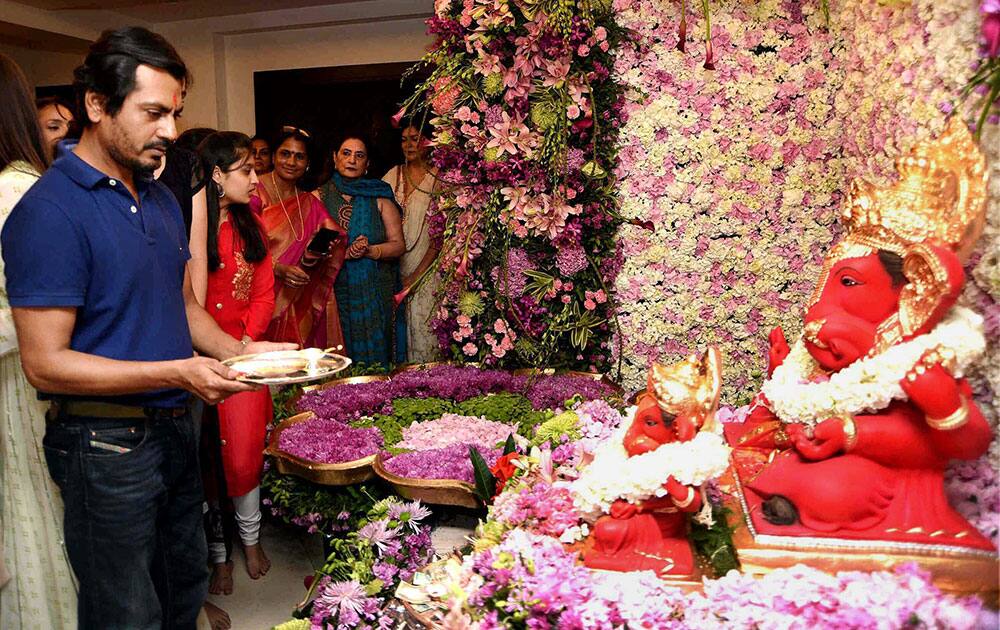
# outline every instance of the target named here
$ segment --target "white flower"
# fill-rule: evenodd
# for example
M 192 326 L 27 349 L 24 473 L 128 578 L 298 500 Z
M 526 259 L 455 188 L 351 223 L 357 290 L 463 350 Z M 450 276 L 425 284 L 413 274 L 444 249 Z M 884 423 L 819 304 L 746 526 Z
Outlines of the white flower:
M 684 485 L 698 485 L 722 474 L 728 466 L 730 449 L 719 434 L 704 431 L 699 433 L 690 441 L 663 444 L 654 451 L 630 457 L 624 447 L 623 440 L 634 418 L 636 408 L 631 408 L 620 428 L 595 451 L 594 460 L 582 471 L 580 476 L 570 487 L 575 506 L 584 518 L 591 521 L 607 511 L 615 500 L 622 499 L 635 503 L 654 497 L 665 496 L 663 485 L 670 475 Z
M 808 379 L 817 366 L 801 338 L 797 340 L 784 362 L 763 385 L 761 391 L 768 399 L 770 408 L 782 421 L 814 425 L 828 418 L 846 414 L 873 412 L 886 408 L 893 400 L 907 400 L 900 382 L 926 352 L 933 349 L 950 350 L 955 354 L 954 376 L 962 377 L 967 369 L 985 350 L 982 317 L 967 308 L 956 306 L 949 311 L 948 316 L 929 333 L 891 347 L 877 356 L 860 359 L 835 373 L 825 382 L 809 383 Z

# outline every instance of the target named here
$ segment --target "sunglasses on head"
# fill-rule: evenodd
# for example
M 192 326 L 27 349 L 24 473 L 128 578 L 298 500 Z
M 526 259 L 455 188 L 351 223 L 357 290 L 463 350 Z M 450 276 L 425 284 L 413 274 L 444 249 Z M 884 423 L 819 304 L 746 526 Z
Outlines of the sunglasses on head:
M 282 127 L 282 133 L 296 133 L 303 136 L 307 138 L 311 138 L 311 134 L 305 130 L 294 126 L 286 125 Z

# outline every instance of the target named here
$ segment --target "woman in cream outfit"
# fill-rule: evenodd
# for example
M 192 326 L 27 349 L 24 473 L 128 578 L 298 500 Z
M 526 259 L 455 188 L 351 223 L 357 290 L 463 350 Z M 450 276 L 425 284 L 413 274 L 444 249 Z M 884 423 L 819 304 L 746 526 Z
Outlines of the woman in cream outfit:
M 427 212 L 435 189 L 436 177 L 427 160 L 428 153 L 420 130 L 412 124 L 405 127 L 402 132 L 402 148 L 406 162 L 389 170 L 382 180 L 392 186 L 397 203 L 404 209 L 403 228 L 406 250 L 400 260 L 400 270 L 403 287 L 411 287 L 433 263 L 440 250 L 431 244 L 428 232 Z M 435 293 L 439 284 L 435 274 L 429 274 L 417 290 L 409 295 L 405 303 L 408 339 L 407 358 L 410 363 L 423 363 L 440 359 L 440 348 L 436 337 L 430 330 L 429 322 L 435 302 Z
M 77 628 L 76 587 L 63 544 L 61 499 L 47 471 L 41 442 L 45 431 L 45 405 L 38 401 L 22 371 L 6 290 L 0 285 L 0 537 L 2 541 L 0 564 L 5 566 L 10 579 L 5 583 L 0 574 L 0 627 L 5 630 L 32 629 L 56 630 Z M 46 154 L 26 80 L 18 67 L 7 57 L 0 55 L 0 143 L 0 227 L 23 194 L 33 185 L 46 165 Z M 4 269 L 0 258 L 0 278 Z

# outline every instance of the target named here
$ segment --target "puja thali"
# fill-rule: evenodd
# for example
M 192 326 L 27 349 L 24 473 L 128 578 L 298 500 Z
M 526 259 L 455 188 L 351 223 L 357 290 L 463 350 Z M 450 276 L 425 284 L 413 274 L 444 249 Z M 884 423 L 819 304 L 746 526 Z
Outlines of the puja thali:
M 242 374 L 236 380 L 263 385 L 279 385 L 317 381 L 330 377 L 351 365 L 351 359 L 335 352 L 334 349 L 305 348 L 301 350 L 268 352 L 234 357 L 223 361 L 224 365 Z

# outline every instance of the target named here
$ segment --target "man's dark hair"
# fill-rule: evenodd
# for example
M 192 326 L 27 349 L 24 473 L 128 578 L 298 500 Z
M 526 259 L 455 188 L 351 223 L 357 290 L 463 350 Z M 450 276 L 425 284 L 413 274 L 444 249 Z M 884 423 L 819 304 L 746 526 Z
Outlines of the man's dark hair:
M 86 92 L 93 92 L 104 97 L 104 111 L 110 116 L 114 116 L 120 111 L 126 97 L 135 87 L 136 68 L 141 64 L 165 71 L 186 86 L 191 85 L 191 77 L 185 64 L 175 49 L 165 38 L 142 27 L 125 27 L 120 29 L 104 31 L 98 40 L 93 43 L 83 64 L 74 70 L 74 89 L 76 101 L 76 111 L 80 113 L 82 127 L 88 127 L 92 124 L 86 111 L 85 100 Z

